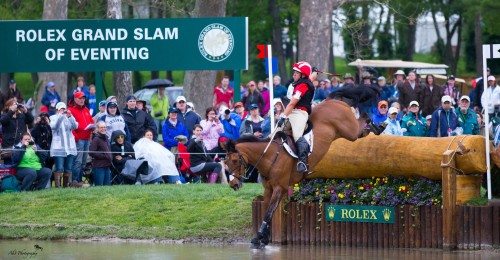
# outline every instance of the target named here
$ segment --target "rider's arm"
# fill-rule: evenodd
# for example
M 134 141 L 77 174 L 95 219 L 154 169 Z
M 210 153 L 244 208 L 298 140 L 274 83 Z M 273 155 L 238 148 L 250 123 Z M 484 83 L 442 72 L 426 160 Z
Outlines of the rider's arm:
M 289 103 L 285 109 L 284 114 L 285 116 L 289 116 L 290 115 L 292 111 L 295 107 L 299 100 L 300 99 L 295 98 L 295 96 L 294 96 Z

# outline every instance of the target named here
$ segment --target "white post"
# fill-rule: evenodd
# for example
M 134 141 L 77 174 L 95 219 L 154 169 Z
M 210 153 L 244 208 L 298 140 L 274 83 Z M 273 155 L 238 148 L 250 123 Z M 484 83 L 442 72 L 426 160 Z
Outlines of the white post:
M 491 181 L 491 177 L 490 156 L 490 152 L 489 129 L 489 115 L 488 110 L 489 104 L 482 104 L 484 108 L 485 113 L 484 117 L 485 121 L 485 144 L 486 156 L 487 178 L 487 188 L 488 200 L 492 200 Z M 488 84 L 487 81 L 487 59 L 491 58 L 491 50 L 492 46 L 488 44 L 484 44 L 483 47 L 483 85 L 483 92 L 487 91 Z M 491 97 L 489 101 L 491 103 Z
M 270 113 L 271 133 L 274 131 L 275 125 L 274 110 L 274 106 L 272 105 L 274 88 L 273 90 L 273 80 L 272 61 L 272 47 L 269 43 L 267 46 L 267 51 L 268 57 L 267 55 L 268 61 L 268 67 L 269 91 L 268 91 L 270 96 L 269 100 L 270 104 L 269 103 L 270 107 L 269 113 Z

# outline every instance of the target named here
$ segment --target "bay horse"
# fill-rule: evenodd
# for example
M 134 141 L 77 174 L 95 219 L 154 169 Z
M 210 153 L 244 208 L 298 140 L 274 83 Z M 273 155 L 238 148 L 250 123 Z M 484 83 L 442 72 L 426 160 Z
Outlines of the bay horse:
M 239 189 L 246 174 L 246 168 L 250 165 L 255 165 L 261 175 L 264 188 L 263 201 L 265 210 L 265 216 L 256 237 L 252 239 L 252 247 L 261 248 L 269 243 L 269 224 L 278 205 L 288 192 L 288 187 L 302 180 L 307 176 L 296 172 L 296 160 L 285 151 L 282 140 L 274 139 L 265 154 L 262 154 L 270 140 L 259 140 L 252 136 L 247 138 L 241 138 L 235 143 L 229 141 L 226 145 L 227 156 L 225 162 L 231 172 L 229 186 L 235 190 Z M 321 160 L 328 151 L 331 143 L 338 138 L 344 138 L 351 141 L 355 141 L 366 124 L 363 119 L 356 119 L 349 105 L 342 101 L 327 99 L 314 107 L 310 116 L 313 127 L 313 150 L 308 159 L 310 169 L 314 170 L 314 166 Z

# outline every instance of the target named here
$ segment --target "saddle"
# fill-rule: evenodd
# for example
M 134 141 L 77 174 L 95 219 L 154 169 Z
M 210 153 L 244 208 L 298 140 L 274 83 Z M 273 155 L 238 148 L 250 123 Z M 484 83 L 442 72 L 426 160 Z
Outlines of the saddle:
M 285 149 L 292 157 L 297 158 L 297 151 L 294 139 L 293 138 L 291 127 L 291 126 L 288 120 L 284 126 L 282 131 L 277 132 L 274 138 L 274 140 L 278 139 L 282 141 Z M 306 124 L 306 128 L 304 132 L 303 136 L 309 144 L 310 149 L 309 154 L 311 154 L 313 150 L 313 125 L 312 123 L 309 119 Z

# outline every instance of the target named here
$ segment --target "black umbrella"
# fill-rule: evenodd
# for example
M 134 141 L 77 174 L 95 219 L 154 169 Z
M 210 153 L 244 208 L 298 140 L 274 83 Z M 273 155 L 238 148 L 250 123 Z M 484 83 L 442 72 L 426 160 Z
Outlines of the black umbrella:
M 153 89 L 154 88 L 165 87 L 169 87 L 174 85 L 174 83 L 167 79 L 152 79 L 145 84 L 143 88 Z

